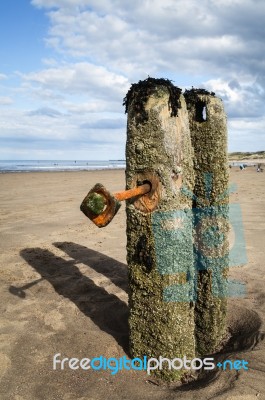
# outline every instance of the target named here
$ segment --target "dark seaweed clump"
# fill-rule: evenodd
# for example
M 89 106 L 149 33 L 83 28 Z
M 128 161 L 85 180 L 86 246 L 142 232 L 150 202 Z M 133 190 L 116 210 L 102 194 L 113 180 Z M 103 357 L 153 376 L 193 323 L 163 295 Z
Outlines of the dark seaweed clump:
M 186 89 L 184 93 L 184 96 L 187 104 L 194 103 L 192 104 L 196 104 L 199 100 L 198 94 L 199 95 L 208 95 L 215 96 L 215 94 L 214 92 L 210 92 L 204 89 L 200 88 L 197 89 L 192 87 L 192 89 L 188 90 Z
M 146 122 L 148 118 L 148 115 L 145 110 L 145 105 L 150 95 L 152 95 L 156 90 L 158 86 L 162 86 L 166 87 L 169 93 L 169 100 L 168 105 L 171 110 L 171 116 L 178 116 L 178 108 L 181 108 L 180 97 L 182 90 L 179 88 L 173 85 L 171 81 L 167 79 L 161 78 L 160 79 L 148 77 L 148 78 L 135 84 L 132 84 L 126 96 L 123 100 L 123 104 L 125 107 L 125 113 L 129 113 L 128 112 L 129 105 L 133 102 L 134 109 L 137 115 L 137 122 L 142 123 Z
M 193 88 L 189 90 L 185 90 L 184 94 L 185 102 L 186 100 L 187 110 L 189 111 L 194 107 L 195 107 L 195 111 L 194 120 L 198 122 L 203 122 L 207 121 L 203 114 L 204 108 L 206 111 L 206 101 L 200 98 L 199 95 L 209 95 L 214 97 L 215 93 L 214 92 L 210 92 L 204 89 L 198 88 L 200 89 L 196 89 L 192 87 Z

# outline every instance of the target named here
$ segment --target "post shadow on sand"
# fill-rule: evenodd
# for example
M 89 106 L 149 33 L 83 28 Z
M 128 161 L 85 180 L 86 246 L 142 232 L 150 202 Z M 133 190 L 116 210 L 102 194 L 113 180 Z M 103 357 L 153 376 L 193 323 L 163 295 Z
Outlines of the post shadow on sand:
M 74 260 L 66 261 L 47 250 L 39 248 L 28 248 L 21 251 L 21 256 L 43 277 L 18 288 L 10 285 L 10 292 L 24 299 L 23 291 L 44 279 L 51 283 L 57 293 L 69 299 L 102 330 L 111 335 L 129 356 L 128 345 L 128 306 L 116 296 L 108 293 L 104 288 L 99 287 L 89 278 L 83 275 L 75 265 L 77 263 L 87 264 L 96 271 L 103 274 L 124 290 L 127 286 L 127 276 L 126 265 L 95 251 L 73 243 L 63 242 L 53 244 L 67 253 Z M 252 350 L 264 339 L 265 335 L 261 330 L 261 320 L 257 313 L 240 306 L 241 312 L 240 318 L 229 328 L 231 337 L 219 352 L 211 355 L 204 355 L 204 357 L 214 357 L 215 363 L 230 358 L 232 354 L 246 350 Z M 211 371 L 201 371 L 197 380 L 190 382 L 180 387 L 178 386 L 175 390 L 181 392 L 197 390 L 217 381 L 217 387 L 222 372 L 215 369 Z M 114 268 L 122 277 L 120 281 L 112 272 Z M 230 383 L 237 379 L 237 375 L 230 374 Z
M 47 250 L 40 248 L 29 248 L 21 250 L 20 254 L 30 266 L 31 266 L 45 279 L 52 285 L 57 293 L 72 301 L 74 304 L 102 330 L 111 335 L 124 350 L 128 355 L 128 306 L 116 296 L 108 293 L 105 289 L 96 285 L 93 280 L 83 275 L 75 265 L 78 261 L 74 260 L 66 261 Z M 94 256 L 101 257 L 102 262 L 110 265 L 116 265 L 117 261 L 92 250 Z M 15 294 L 12 286 L 11 293 Z
M 76 261 L 76 263 L 82 263 L 94 269 L 95 271 L 104 275 L 109 279 L 117 286 L 119 287 L 127 293 L 128 291 L 128 272 L 127 265 L 120 262 L 98 252 L 81 245 L 71 242 L 54 242 L 53 245 L 63 251 Z

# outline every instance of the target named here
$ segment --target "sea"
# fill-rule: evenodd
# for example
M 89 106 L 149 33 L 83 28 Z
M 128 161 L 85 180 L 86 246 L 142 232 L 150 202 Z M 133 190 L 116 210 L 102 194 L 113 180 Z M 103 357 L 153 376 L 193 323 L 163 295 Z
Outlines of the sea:
M 107 160 L 103 161 L 79 160 L 17 160 L 0 161 L 0 173 L 8 173 L 31 172 L 43 172 L 66 171 L 87 171 L 96 170 L 125 169 L 125 160 Z

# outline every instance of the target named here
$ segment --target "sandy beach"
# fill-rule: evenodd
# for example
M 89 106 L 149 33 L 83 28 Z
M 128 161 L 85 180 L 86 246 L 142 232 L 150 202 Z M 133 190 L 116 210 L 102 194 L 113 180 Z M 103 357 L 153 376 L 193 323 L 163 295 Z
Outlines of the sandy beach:
M 68 368 L 53 370 L 53 356 L 58 352 L 62 357 L 93 358 L 102 355 L 107 358 L 129 356 L 127 317 L 126 217 L 124 204 L 111 223 L 105 228 L 99 229 L 79 211 L 81 201 L 95 183 L 100 182 L 113 192 L 125 188 L 125 170 L 78 172 L 30 173 L 0 174 L 0 247 L 1 286 L 0 341 L 0 398 L 4 400 L 46 400 L 147 399 L 162 400 L 181 399 L 190 400 L 197 399 L 244 400 L 265 399 L 265 282 L 264 276 L 265 234 L 265 172 L 259 174 L 253 166 L 241 171 L 238 167 L 230 168 L 230 182 L 237 185 L 237 189 L 230 197 L 231 203 L 241 204 L 248 262 L 244 266 L 231 268 L 229 276 L 246 284 L 247 293 L 243 298 L 229 298 L 228 326 L 231 337 L 222 353 L 216 355 L 216 359 L 247 360 L 249 370 L 213 370 L 196 381 L 180 387 L 176 384 L 159 385 L 143 371 L 122 371 L 112 376 L 110 371 L 72 370 Z

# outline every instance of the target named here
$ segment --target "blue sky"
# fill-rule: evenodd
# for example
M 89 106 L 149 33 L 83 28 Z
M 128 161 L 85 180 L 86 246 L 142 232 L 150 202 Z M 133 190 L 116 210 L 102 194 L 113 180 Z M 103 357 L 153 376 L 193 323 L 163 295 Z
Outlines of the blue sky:
M 180 88 L 201 87 L 213 91 L 223 99 L 228 118 L 229 151 L 253 151 L 265 149 L 265 27 L 265 2 L 261 0 L 168 0 L 34 0 L 1 0 L 0 8 L 0 159 L 103 159 L 124 158 L 126 134 L 126 117 L 122 103 L 130 85 L 149 76 L 169 78 Z

